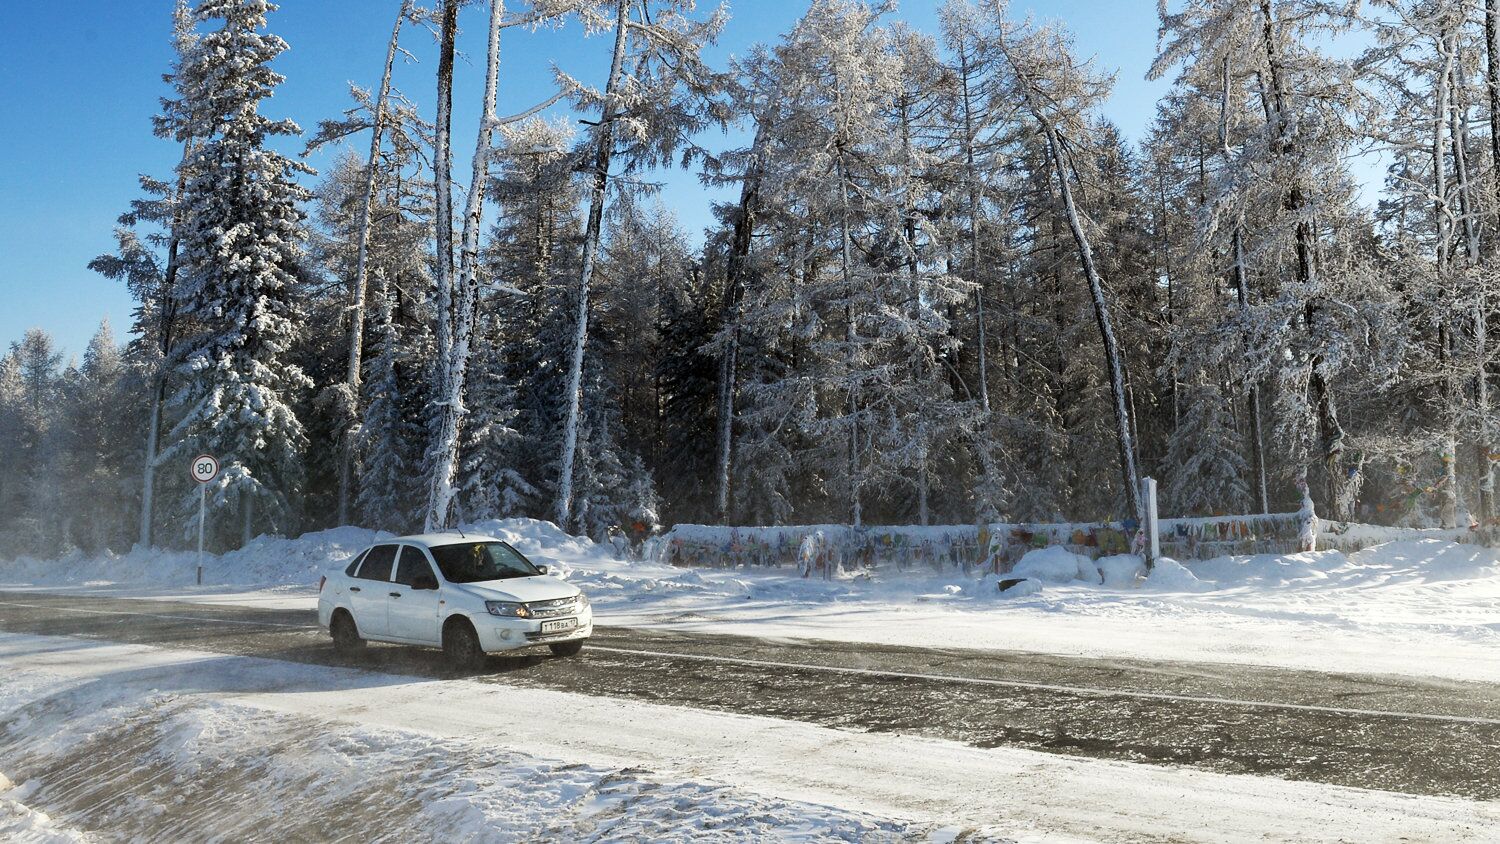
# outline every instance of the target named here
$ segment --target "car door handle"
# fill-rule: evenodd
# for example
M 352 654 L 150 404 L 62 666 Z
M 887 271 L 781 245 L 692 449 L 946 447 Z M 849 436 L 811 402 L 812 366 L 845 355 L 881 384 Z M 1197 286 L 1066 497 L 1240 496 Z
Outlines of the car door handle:
M 399 592 L 390 592 L 389 595 L 394 598 L 400 598 L 403 594 Z
M 360 592 L 362 588 L 358 587 L 350 587 L 349 590 L 351 592 Z

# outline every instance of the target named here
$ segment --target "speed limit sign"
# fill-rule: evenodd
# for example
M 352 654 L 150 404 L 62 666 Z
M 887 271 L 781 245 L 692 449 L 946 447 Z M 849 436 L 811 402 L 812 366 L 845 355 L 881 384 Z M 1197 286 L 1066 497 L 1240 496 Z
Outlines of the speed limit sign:
M 204 454 L 194 458 L 190 465 L 190 473 L 193 479 L 201 484 L 206 484 L 212 481 L 217 475 L 219 471 L 219 462 L 212 456 Z

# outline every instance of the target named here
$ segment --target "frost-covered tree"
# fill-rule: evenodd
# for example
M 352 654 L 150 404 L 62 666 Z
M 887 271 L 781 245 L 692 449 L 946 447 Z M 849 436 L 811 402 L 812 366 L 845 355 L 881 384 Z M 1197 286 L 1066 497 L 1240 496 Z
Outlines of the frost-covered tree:
M 58 516 L 71 508 L 64 505 L 56 480 L 62 470 L 64 376 L 62 370 L 62 357 L 50 335 L 39 329 L 30 329 L 0 361 L 0 454 L 4 480 L 0 482 L 0 502 L 7 516 L 0 528 L 0 545 L 10 554 L 56 555 L 64 550 L 64 525 Z
M 1246 511 L 1250 502 L 1247 467 L 1240 448 L 1229 399 L 1222 386 L 1196 377 L 1186 379 L 1181 416 L 1169 442 L 1164 462 L 1167 469 L 1161 507 L 1167 512 L 1188 516 L 1241 513 Z
M 566 404 L 558 468 L 555 521 L 566 528 L 574 514 L 574 470 L 578 447 L 593 278 L 598 263 L 605 207 L 611 185 L 611 169 L 618 163 L 623 172 L 669 164 L 684 147 L 689 161 L 695 149 L 692 139 L 712 121 L 723 122 L 724 116 L 717 101 L 718 78 L 702 60 L 701 51 L 715 41 L 726 17 L 722 9 L 701 20 L 690 17 L 695 4 L 689 0 L 607 0 L 583 5 L 578 12 L 588 30 L 613 32 L 610 68 L 602 90 L 573 82 L 577 107 L 600 114 L 583 142 L 589 194 L 578 280 L 574 295 L 574 331 L 565 396 Z
M 1357 136 L 1353 126 L 1363 120 L 1351 64 L 1324 51 L 1321 34 L 1348 26 L 1342 10 L 1306 0 L 1267 0 L 1253 4 L 1210 1 L 1163 7 L 1164 44 L 1153 74 L 1180 67 L 1181 100 L 1194 108 L 1191 119 L 1176 125 L 1189 147 L 1211 137 L 1215 154 L 1204 157 L 1200 240 L 1232 287 L 1235 302 L 1212 327 L 1179 336 L 1178 358 L 1186 369 L 1227 367 L 1235 380 L 1248 386 L 1271 385 L 1275 448 L 1281 471 L 1295 482 L 1311 471 L 1322 473 L 1323 508 L 1335 518 L 1348 518 L 1354 509 L 1361 473 L 1339 410 L 1341 384 L 1352 374 L 1367 376 L 1372 387 L 1380 385 L 1396 352 L 1370 348 L 1369 341 L 1388 337 L 1376 328 L 1390 320 L 1387 298 L 1370 249 L 1368 221 L 1354 204 L 1346 153 Z M 1251 389 L 1252 455 L 1258 454 L 1256 392 Z M 1283 491 L 1281 501 L 1294 502 L 1299 496 Z M 1360 367 L 1361 359 L 1381 365 Z M 1399 347 L 1399 331 L 1390 338 Z
M 290 402 L 310 384 L 299 368 L 285 360 L 300 306 L 296 298 L 304 215 L 298 204 L 311 196 L 294 178 L 311 170 L 268 147 L 267 139 L 301 132 L 293 121 L 268 119 L 258 109 L 284 79 L 268 65 L 288 47 L 281 38 L 263 32 L 272 5 L 264 0 L 203 0 L 194 9 L 195 20 L 209 25 L 183 57 L 174 79 L 176 98 L 165 103 L 166 116 L 178 140 L 203 139 L 181 165 L 186 176 L 181 197 L 181 270 L 174 293 L 180 317 L 189 328 L 173 346 L 178 385 L 168 404 L 176 418 L 160 460 L 186 458 L 199 451 L 217 455 L 223 468 L 212 489 L 212 509 L 237 514 L 245 541 L 258 529 L 289 530 L 296 524 L 295 496 L 301 481 L 305 434 Z
M 88 502 L 87 507 L 64 506 L 56 512 L 66 513 L 66 533 L 71 543 L 87 553 L 128 547 L 132 537 L 132 517 L 137 506 L 129 478 L 135 464 L 137 415 L 120 411 L 131 403 L 129 372 L 121 348 L 116 345 L 109 323 L 105 320 L 93 336 L 79 365 L 64 381 L 60 425 L 61 472 L 55 481 L 65 502 Z

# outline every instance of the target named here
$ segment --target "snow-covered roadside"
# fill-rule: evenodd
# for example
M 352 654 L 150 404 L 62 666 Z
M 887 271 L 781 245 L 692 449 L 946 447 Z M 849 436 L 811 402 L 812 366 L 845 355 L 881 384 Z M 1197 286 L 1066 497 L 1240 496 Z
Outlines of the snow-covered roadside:
M 380 686 L 401 680 L 358 672 L 318 671 L 260 660 L 224 659 L 193 653 L 76 645 L 59 640 L 3 636 L 0 640 L 0 741 L 5 767 L 21 772 L 18 786 L 0 780 L 0 841 L 87 841 L 26 804 L 40 805 L 110 839 L 254 839 L 269 830 L 291 841 L 348 838 L 359 840 L 748 840 L 837 841 L 944 840 L 952 836 L 942 826 L 877 818 L 818 805 L 765 797 L 715 783 L 664 779 L 635 765 L 601 766 L 568 759 L 543 759 L 451 724 L 436 730 L 446 706 L 472 704 L 489 714 L 490 727 L 501 732 L 518 714 L 495 704 L 495 690 L 458 699 L 428 683 L 426 707 L 405 707 L 402 724 L 364 718 L 364 706 L 381 707 Z M 275 704 L 310 689 L 343 700 L 335 721 L 305 714 L 295 702 L 280 710 Z M 558 726 L 544 711 L 528 716 Z
M 20 783 L 9 796 L 86 828 L 101 822 L 124 836 L 151 824 L 199 834 L 209 822 L 229 835 L 296 805 L 298 822 L 314 829 L 325 809 L 339 817 L 371 817 L 393 831 L 420 826 L 425 837 L 616 839 L 819 840 L 946 839 L 966 829 L 1020 840 L 1385 841 L 1482 841 L 1500 821 L 1500 805 L 1076 758 L 1006 748 L 981 749 L 939 740 L 841 731 L 799 723 L 490 683 L 439 681 L 178 650 L 0 634 L 0 748 Z
M 1391 542 L 1349 555 L 1338 552 L 1222 558 L 1188 563 L 1183 569 L 1165 565 L 1147 582 L 1134 581 L 1126 557 L 1102 562 L 1106 584 L 1058 576 L 1085 568 L 1067 560 L 1034 565 L 1032 574 L 1052 573 L 1040 589 L 999 591 L 994 579 L 970 580 L 960 574 L 876 573 L 875 577 L 833 581 L 797 579 L 794 570 L 693 570 L 617 558 L 611 549 L 563 533 L 547 522 L 508 520 L 475 525 L 471 530 L 504 538 L 588 591 L 603 624 L 661 627 L 784 638 L 815 638 L 924 647 L 999 649 L 1100 657 L 1216 662 L 1500 682 L 1500 556 L 1493 550 L 1435 539 Z M 311 608 L 321 569 L 344 562 L 378 534 L 343 527 L 293 540 L 261 538 L 240 551 L 209 560 L 205 587 L 192 586 L 194 554 L 141 552 L 110 558 L 0 563 L 0 588 L 35 588 L 281 608 Z

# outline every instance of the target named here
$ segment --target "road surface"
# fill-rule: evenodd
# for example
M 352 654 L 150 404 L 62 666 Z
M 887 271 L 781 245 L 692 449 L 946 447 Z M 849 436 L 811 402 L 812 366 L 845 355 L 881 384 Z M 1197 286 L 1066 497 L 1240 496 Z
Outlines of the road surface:
M 1006 746 L 1095 758 L 1168 765 L 1417 794 L 1500 800 L 1500 687 L 1438 680 L 1334 674 L 1241 666 L 1073 658 L 1017 652 L 918 649 L 832 642 L 782 641 L 598 626 L 582 657 L 491 657 L 481 671 L 463 674 L 468 679 L 799 721 L 826 727 L 949 739 L 982 748 Z M 436 651 L 378 644 L 353 657 L 336 654 L 311 611 L 271 610 L 150 600 L 0 592 L 0 631 L 172 647 L 441 679 L 455 677 Z

